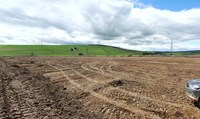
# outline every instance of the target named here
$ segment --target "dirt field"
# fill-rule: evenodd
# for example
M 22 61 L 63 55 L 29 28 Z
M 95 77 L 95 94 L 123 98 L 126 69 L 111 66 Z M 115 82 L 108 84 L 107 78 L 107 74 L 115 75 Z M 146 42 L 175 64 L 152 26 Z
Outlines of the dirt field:
M 200 78 L 200 58 L 161 57 L 132 57 L 128 58 L 106 57 L 76 57 L 72 58 L 66 57 L 6 57 L 4 58 L 0 58 L 0 119 L 26 118 L 27 119 L 100 119 L 154 119 L 158 118 L 183 119 L 198 119 L 200 116 L 200 109 L 193 104 L 190 99 L 186 96 L 184 88 L 187 80 L 194 78 Z

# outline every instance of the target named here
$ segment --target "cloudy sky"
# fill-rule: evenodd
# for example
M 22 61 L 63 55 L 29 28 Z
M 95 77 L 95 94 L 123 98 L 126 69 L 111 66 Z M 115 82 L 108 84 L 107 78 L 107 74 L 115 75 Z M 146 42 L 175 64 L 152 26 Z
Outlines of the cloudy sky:
M 0 44 L 41 44 L 41 42 L 44 44 L 100 44 L 116 46 L 129 49 L 142 50 L 170 50 L 170 43 L 172 39 L 174 42 L 174 50 L 200 50 L 200 0 L 0 0 Z

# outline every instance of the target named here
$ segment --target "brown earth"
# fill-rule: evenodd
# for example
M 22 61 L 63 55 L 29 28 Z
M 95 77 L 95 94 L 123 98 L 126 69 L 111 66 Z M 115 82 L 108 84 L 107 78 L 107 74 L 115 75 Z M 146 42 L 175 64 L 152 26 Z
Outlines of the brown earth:
M 13 119 L 17 118 L 30 119 L 93 119 L 152 119 L 160 118 L 163 119 L 167 118 L 174 119 L 198 119 L 200 116 L 200 109 L 194 105 L 192 101 L 186 96 L 184 88 L 187 80 L 194 78 L 200 78 L 200 58 L 168 57 L 131 57 L 127 58 L 113 57 L 5 57 L 0 59 L 0 119 Z

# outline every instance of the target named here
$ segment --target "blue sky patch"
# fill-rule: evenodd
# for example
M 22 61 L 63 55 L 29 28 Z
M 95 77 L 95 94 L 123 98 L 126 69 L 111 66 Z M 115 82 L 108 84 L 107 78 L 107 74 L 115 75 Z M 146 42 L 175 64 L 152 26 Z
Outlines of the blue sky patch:
M 154 7 L 155 8 L 165 10 L 163 9 L 167 10 L 176 11 L 186 10 L 194 8 L 200 8 L 200 0 L 141 0 L 139 1 L 146 5 L 150 5 Z

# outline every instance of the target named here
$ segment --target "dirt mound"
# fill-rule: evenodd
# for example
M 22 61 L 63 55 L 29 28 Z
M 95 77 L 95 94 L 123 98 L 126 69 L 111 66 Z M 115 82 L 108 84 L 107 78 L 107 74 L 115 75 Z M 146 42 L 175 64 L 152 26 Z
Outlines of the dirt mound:
M 116 87 L 124 85 L 124 82 L 121 80 L 115 80 L 111 82 L 108 84 L 114 87 Z

